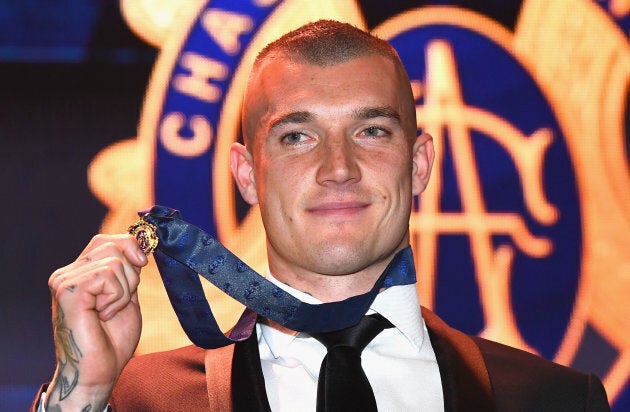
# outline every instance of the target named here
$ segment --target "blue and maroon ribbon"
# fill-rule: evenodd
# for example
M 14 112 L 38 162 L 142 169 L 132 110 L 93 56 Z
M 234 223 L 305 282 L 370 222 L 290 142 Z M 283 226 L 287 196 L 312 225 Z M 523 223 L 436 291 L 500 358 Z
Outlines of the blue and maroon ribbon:
M 149 211 L 140 213 L 143 220 L 156 226 L 159 241 L 154 256 L 163 282 L 172 305 L 185 332 L 194 344 L 203 348 L 216 348 L 246 339 L 251 336 L 258 314 L 292 330 L 307 332 L 325 332 L 342 329 L 356 324 L 366 312 L 381 288 L 416 283 L 412 252 L 409 247 L 398 252 L 370 291 L 341 301 L 313 305 L 302 302 L 255 272 L 220 243 L 202 230 L 182 220 L 179 211 L 161 206 L 154 206 Z M 246 306 L 245 311 L 235 326 L 227 335 L 221 331 L 203 291 L 199 274 L 230 296 Z

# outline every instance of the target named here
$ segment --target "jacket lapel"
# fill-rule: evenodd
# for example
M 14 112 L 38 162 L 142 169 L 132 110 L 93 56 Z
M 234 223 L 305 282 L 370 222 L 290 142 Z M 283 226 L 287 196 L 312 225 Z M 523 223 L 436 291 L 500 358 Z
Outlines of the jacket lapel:
M 235 344 L 233 361 L 232 366 L 232 391 L 233 409 L 235 412 L 258 411 L 271 411 L 267 398 L 258 345 L 256 330 L 254 329 L 252 335 L 244 341 Z
M 229 412 L 270 411 L 260 360 L 256 330 L 247 340 L 221 348 L 206 350 L 205 359 L 205 368 L 207 388 L 209 403 L 212 411 L 223 412 Z
M 432 312 L 423 307 L 422 314 L 429 332 L 431 343 L 435 353 L 440 371 L 446 412 L 465 411 L 490 411 L 494 409 L 493 405 L 491 383 L 483 358 L 479 349 L 469 336 L 450 327 Z
M 210 409 L 217 412 L 232 412 L 231 391 L 231 385 L 232 369 L 228 366 L 232 363 L 235 344 L 215 349 L 209 349 L 205 351 L 205 367 L 206 387 Z

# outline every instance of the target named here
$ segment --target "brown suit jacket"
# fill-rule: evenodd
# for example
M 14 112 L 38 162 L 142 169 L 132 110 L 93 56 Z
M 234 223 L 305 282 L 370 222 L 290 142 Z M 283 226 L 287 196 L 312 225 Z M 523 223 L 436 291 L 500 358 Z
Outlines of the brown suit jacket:
M 594 375 L 583 374 L 522 351 L 476 337 L 471 337 L 451 328 L 433 313 L 423 308 L 423 316 L 427 325 L 440 370 L 446 411 L 547 411 L 551 412 L 574 411 L 610 411 L 605 391 L 599 379 Z M 256 336 L 246 341 L 223 348 L 207 351 L 192 345 L 171 351 L 145 355 L 133 358 L 123 372 L 111 398 L 113 411 L 253 411 L 269 411 L 260 363 Z

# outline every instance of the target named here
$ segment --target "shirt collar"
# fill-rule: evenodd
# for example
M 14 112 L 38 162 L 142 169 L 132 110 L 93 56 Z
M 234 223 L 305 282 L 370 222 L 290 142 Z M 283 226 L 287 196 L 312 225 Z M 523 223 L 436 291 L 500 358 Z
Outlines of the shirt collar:
M 378 294 L 366 314 L 379 313 L 390 321 L 418 351 L 422 347 L 424 323 L 422 318 L 418 296 L 415 284 L 409 284 L 389 287 Z M 306 333 L 300 333 L 265 324 L 257 324 L 258 339 L 263 339 L 267 344 L 274 358 L 280 357 L 285 350 L 296 338 L 309 337 Z M 313 304 L 319 304 L 324 303 L 311 295 L 296 289 L 275 279 L 272 275 L 268 274 L 267 279 L 288 293 L 306 303 Z

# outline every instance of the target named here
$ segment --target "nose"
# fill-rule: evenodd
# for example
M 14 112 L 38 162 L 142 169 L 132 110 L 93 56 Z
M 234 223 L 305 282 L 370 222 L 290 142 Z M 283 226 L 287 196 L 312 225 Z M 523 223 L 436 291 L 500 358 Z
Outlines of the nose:
M 321 154 L 319 160 L 319 166 L 317 176 L 317 182 L 322 185 L 343 184 L 350 182 L 358 182 L 361 178 L 361 174 L 358 162 L 358 153 L 354 143 L 344 138 L 331 138 L 324 141 L 320 147 Z

